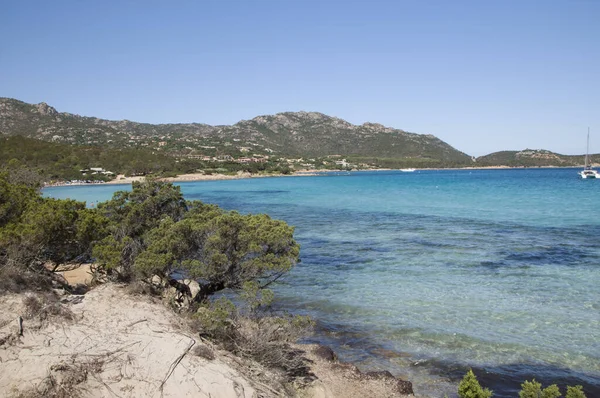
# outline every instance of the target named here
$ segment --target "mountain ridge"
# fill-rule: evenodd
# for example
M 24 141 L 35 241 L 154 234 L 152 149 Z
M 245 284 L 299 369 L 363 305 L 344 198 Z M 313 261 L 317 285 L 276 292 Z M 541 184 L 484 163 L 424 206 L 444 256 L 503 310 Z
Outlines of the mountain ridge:
M 9 98 L 0 98 L 0 135 L 18 135 L 49 141 L 60 141 L 74 144 L 115 146 L 120 147 L 151 146 L 157 142 L 165 142 L 161 150 L 174 153 L 197 150 L 202 147 L 213 146 L 248 146 L 254 151 L 288 156 L 317 157 L 333 155 L 402 158 L 423 158 L 439 161 L 465 163 L 471 160 L 469 156 L 430 134 L 417 134 L 371 122 L 355 125 L 345 120 L 318 112 L 301 111 L 295 112 L 282 112 L 272 115 L 260 115 L 248 120 L 242 120 L 232 125 L 210 125 L 202 123 L 175 123 L 155 124 L 135 122 L 127 120 L 110 120 L 58 111 L 47 103 L 31 104 Z
M 431 134 L 418 134 L 372 122 L 353 124 L 343 119 L 314 111 L 288 111 L 241 120 L 231 125 L 211 125 L 199 122 L 154 124 L 127 120 L 111 120 L 59 111 L 45 102 L 31 104 L 12 98 L 0 97 L 0 136 L 18 135 L 46 141 L 82 145 L 97 145 L 119 149 L 144 148 L 180 157 L 204 155 L 242 157 L 249 153 L 265 156 L 312 158 L 338 155 L 381 166 L 392 164 L 407 166 L 414 163 L 417 167 L 505 166 L 524 167 L 549 166 L 577 166 L 583 164 L 583 155 L 564 155 L 542 149 L 513 151 L 499 151 L 475 158 L 460 151 Z M 600 155 L 591 155 L 592 162 L 600 162 Z

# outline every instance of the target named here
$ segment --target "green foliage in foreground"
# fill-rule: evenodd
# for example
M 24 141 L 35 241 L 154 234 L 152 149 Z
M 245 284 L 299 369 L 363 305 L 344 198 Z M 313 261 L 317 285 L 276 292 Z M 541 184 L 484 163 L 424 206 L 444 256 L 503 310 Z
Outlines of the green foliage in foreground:
M 135 282 L 134 286 L 149 287 L 150 291 L 160 290 L 173 300 L 172 289 L 183 285 L 175 278 L 185 276 L 198 282 L 197 292 L 193 297 L 188 287 L 188 309 L 194 311 L 191 322 L 198 332 L 215 340 L 234 353 L 260 362 L 269 367 L 281 369 L 287 376 L 308 375 L 305 361 L 289 344 L 310 330 L 312 322 L 305 317 L 268 316 L 258 311 L 272 303 L 273 293 L 267 288 L 298 262 L 299 246 L 293 238 L 293 228 L 266 215 L 246 215 L 225 211 L 216 206 L 184 199 L 179 187 L 152 180 L 134 184 L 131 192 L 116 192 L 111 200 L 93 209 L 88 209 L 83 202 L 42 198 L 36 186 L 19 180 L 13 174 L 0 172 L 0 292 L 50 288 L 58 282 L 66 289 L 70 287 L 52 276 L 58 265 L 68 262 L 96 261 L 98 271 L 117 281 Z M 214 294 L 225 289 L 240 292 L 237 306 L 228 298 L 211 299 Z M 157 277 L 167 283 L 158 285 L 154 281 Z
M 526 381 L 521 385 L 522 389 L 519 394 L 519 398 L 560 398 L 561 394 L 557 385 L 554 384 L 542 390 L 542 384 L 534 380 L 530 381 Z
M 157 275 L 167 280 L 175 272 L 182 273 L 193 279 L 201 281 L 196 301 L 203 301 L 216 292 L 225 289 L 243 289 L 247 298 L 256 301 L 254 305 L 268 302 L 271 295 L 263 290 L 291 269 L 298 260 L 299 246 L 293 239 L 293 228 L 282 221 L 272 219 L 266 215 L 242 215 L 234 211 L 228 212 L 213 205 L 207 205 L 198 201 L 190 202 L 184 200 L 179 188 L 165 182 L 149 181 L 133 184 L 132 192 L 116 192 L 112 200 L 97 207 L 102 215 L 114 222 L 109 227 L 110 233 L 94 247 L 94 256 L 100 265 L 116 277 L 123 280 L 139 279 L 148 280 Z
M 568 386 L 567 388 L 567 392 L 565 398 L 586 398 L 585 394 L 584 394 L 582 386 L 578 385 L 574 387 L 572 386 Z
M 492 397 L 492 391 L 486 388 L 482 388 L 472 370 L 469 370 L 460 383 L 458 389 L 458 394 L 460 398 L 488 398 Z
M 45 272 L 49 264 L 55 268 L 61 263 L 97 260 L 99 271 L 106 271 L 112 278 L 124 281 L 140 280 L 149 282 L 155 275 L 168 282 L 176 272 L 199 281 L 200 292 L 194 297 L 198 303 L 207 301 L 210 296 L 223 289 L 239 290 L 251 310 L 270 304 L 273 297 L 267 287 L 295 266 L 299 255 L 299 246 L 293 238 L 294 229 L 282 221 L 272 219 L 266 215 L 247 215 L 225 211 L 214 205 L 185 200 L 179 188 L 169 183 L 153 181 L 134 183 L 132 192 L 121 191 L 114 194 L 113 199 L 93 209 L 86 208 L 84 203 L 71 200 L 59 200 L 41 197 L 35 186 L 11 182 L 10 172 L 0 173 L 0 267 L 9 266 L 41 273 Z
M 472 370 L 469 370 L 460 383 L 458 390 L 458 394 L 459 398 L 489 398 L 493 396 L 492 391 L 481 386 L 478 381 Z M 526 381 L 521 385 L 522 389 L 519 393 L 519 398 L 559 398 L 562 396 L 560 390 L 556 384 L 551 385 L 543 389 L 541 384 L 535 380 L 530 381 Z M 573 387 L 568 385 L 565 398 L 586 398 L 582 386 L 578 386 Z
M 41 197 L 36 187 L 14 180 L 14 176 L 4 171 L 0 176 L 0 266 L 8 264 L 31 270 L 40 269 L 45 265 L 51 264 L 55 267 L 62 263 L 90 258 L 92 244 L 102 238 L 107 232 L 108 220 L 94 210 L 86 209 L 84 203 L 71 200 L 59 200 Z

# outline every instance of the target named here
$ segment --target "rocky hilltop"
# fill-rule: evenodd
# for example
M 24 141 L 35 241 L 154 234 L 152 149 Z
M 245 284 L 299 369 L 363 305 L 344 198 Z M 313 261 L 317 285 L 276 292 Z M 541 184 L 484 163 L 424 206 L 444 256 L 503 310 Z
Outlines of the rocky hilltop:
M 12 98 L 0 98 L 0 136 L 21 136 L 55 143 L 98 146 L 120 150 L 142 148 L 180 158 L 202 159 L 207 158 L 236 159 L 254 157 L 277 159 L 299 159 L 300 163 L 307 162 L 312 165 L 325 164 L 317 159 L 329 157 L 349 158 L 349 162 L 377 167 L 493 167 L 497 166 L 526 167 L 555 166 L 560 167 L 579 166 L 584 163 L 583 155 L 573 156 L 559 154 L 542 149 L 527 149 L 519 151 L 500 151 L 474 159 L 432 135 L 412 133 L 374 123 L 355 125 L 342 119 L 315 112 L 285 112 L 272 115 L 258 116 L 250 120 L 243 120 L 233 125 L 211 125 L 199 123 L 173 124 L 151 124 L 134 122 L 126 120 L 115 121 L 60 112 L 46 103 L 30 104 Z M 591 155 L 591 162 L 600 163 L 600 155 Z
M 354 125 L 344 120 L 315 112 L 287 112 L 256 117 L 250 120 L 243 120 L 233 125 L 213 126 L 199 123 L 177 124 L 150 124 L 127 121 L 113 121 L 61 112 L 45 103 L 31 104 L 8 98 L 0 98 L 0 135 L 17 135 L 49 141 L 83 145 L 98 145 L 120 148 L 131 148 L 144 147 L 178 155 L 203 154 L 255 154 L 294 157 L 320 157 L 335 155 L 366 157 L 427 159 L 458 164 L 471 162 L 470 157 L 432 135 L 415 134 L 374 123 Z
M 497 152 L 476 158 L 476 164 L 483 167 L 488 166 L 532 167 L 552 166 L 559 167 L 570 167 L 579 166 L 584 163 L 584 156 L 575 156 L 558 154 L 547 150 L 539 149 L 527 149 L 519 151 L 503 151 Z M 600 161 L 600 156 L 594 155 L 590 157 L 592 162 L 596 162 Z

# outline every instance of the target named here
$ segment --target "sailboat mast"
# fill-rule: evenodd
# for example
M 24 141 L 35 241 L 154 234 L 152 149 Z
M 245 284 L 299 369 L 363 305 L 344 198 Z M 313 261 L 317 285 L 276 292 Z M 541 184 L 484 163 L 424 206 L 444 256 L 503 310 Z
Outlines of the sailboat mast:
M 585 167 L 587 170 L 588 166 L 589 146 L 589 128 L 588 126 L 587 143 L 586 153 L 585 160 Z

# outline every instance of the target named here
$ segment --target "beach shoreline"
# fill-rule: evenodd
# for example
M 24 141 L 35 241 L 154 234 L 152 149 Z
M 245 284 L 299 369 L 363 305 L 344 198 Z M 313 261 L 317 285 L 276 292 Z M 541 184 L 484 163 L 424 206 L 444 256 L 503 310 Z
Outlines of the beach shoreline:
M 290 174 L 284 174 L 280 173 L 272 174 L 254 174 L 246 172 L 239 172 L 235 175 L 225 174 L 215 174 L 193 173 L 182 174 L 175 177 L 168 177 L 156 178 L 161 181 L 172 182 L 187 182 L 208 181 L 231 180 L 261 178 L 284 177 L 298 177 L 317 176 L 330 173 L 343 172 L 370 172 L 393 171 L 401 171 L 403 169 L 381 168 L 375 169 L 353 170 L 319 169 L 305 169 L 296 171 Z M 120 174 L 115 179 L 105 182 L 61 182 L 47 183 L 44 187 L 74 186 L 83 185 L 130 185 L 131 183 L 145 180 L 146 176 L 127 176 Z M 500 170 L 523 169 L 531 169 L 535 167 L 490 166 L 468 166 L 470 167 L 448 168 L 419 168 L 414 171 L 464 170 Z M 534 168 L 557 168 L 561 169 L 566 168 L 578 168 L 571 166 L 567 167 L 547 166 L 540 166 Z

